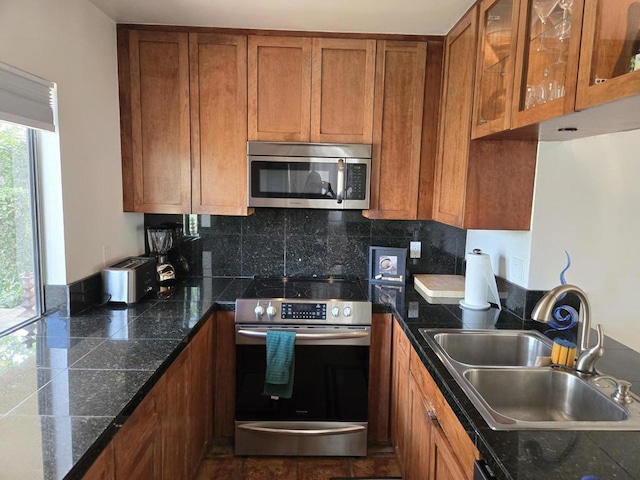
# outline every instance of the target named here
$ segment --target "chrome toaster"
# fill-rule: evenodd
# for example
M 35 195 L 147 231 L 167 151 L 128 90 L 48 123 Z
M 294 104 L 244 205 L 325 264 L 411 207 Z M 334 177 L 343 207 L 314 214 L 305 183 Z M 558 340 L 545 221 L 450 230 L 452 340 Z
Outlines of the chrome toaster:
M 116 302 L 125 303 L 128 305 L 136 303 L 147 294 L 157 289 L 156 257 L 130 257 L 102 270 L 103 292 L 108 302 Z

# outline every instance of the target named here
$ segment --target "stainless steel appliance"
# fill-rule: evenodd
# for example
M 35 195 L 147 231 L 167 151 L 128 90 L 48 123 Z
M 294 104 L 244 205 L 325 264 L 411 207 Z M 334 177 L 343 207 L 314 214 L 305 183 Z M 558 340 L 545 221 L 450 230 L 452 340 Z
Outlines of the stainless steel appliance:
M 137 303 L 143 297 L 155 289 L 157 283 L 156 272 L 156 259 L 147 257 L 130 257 L 102 270 L 102 276 L 103 292 L 107 297 L 107 301 L 111 302 L 131 304 Z
M 236 376 L 235 453 L 239 455 L 290 455 L 365 456 L 367 447 L 367 421 L 371 304 L 358 280 L 345 279 L 285 278 L 256 278 L 236 302 Z M 266 336 L 269 329 L 295 331 L 295 371 L 292 398 L 274 398 L 263 394 L 266 368 Z
M 371 145 L 363 144 L 317 144 L 262 142 L 248 142 L 248 207 L 259 207 L 314 208 L 331 209 L 368 209 L 371 168 Z

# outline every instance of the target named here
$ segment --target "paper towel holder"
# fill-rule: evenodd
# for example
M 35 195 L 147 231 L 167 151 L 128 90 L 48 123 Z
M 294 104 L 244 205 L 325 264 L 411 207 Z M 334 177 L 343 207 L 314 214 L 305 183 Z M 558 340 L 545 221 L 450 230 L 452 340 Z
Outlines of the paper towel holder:
M 477 298 L 478 292 L 474 291 L 471 295 L 476 302 L 470 302 L 470 290 L 469 292 L 470 282 L 469 270 L 468 267 L 465 276 L 465 298 L 459 301 L 461 308 L 471 310 L 487 310 L 491 308 L 492 304 L 488 301 L 490 296 L 492 300 L 496 301 L 499 310 L 501 308 L 500 301 L 494 274 L 490 264 L 490 262 L 487 267 L 487 271 L 483 272 L 486 290 L 483 293 L 482 298 Z M 468 254 L 475 256 L 481 256 L 489 258 L 481 249 L 475 248 Z

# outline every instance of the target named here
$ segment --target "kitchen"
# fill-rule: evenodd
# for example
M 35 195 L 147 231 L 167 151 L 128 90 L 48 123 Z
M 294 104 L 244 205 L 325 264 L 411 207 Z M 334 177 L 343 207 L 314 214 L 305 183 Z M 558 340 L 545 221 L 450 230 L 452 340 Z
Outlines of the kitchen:
M 50 139 L 59 155 L 47 159 L 43 166 L 46 178 L 57 180 L 45 194 L 44 209 L 45 229 L 48 235 L 46 260 L 47 284 L 67 285 L 99 272 L 106 263 L 143 251 L 143 214 L 122 213 L 118 95 L 115 35 L 115 23 L 88 2 L 78 1 L 60 6 L 38 1 L 6 2 L 2 7 L 1 60 L 58 83 L 60 138 Z M 635 349 L 640 349 L 640 338 L 631 301 L 637 281 L 634 276 L 637 260 L 625 252 L 632 252 L 638 201 L 633 181 L 638 175 L 638 166 L 634 164 L 638 133 L 634 131 L 565 142 L 543 142 L 539 144 L 538 169 L 531 232 L 466 231 L 466 245 L 492 253 L 498 275 L 531 290 L 547 290 L 558 283 L 558 273 L 565 264 L 564 249 L 571 253 L 573 265 L 566 278 L 589 292 L 597 322 L 603 323 L 608 335 Z M 508 263 L 513 256 L 524 261 L 524 268 L 517 281 Z M 465 11 L 465 5 L 450 20 L 450 26 Z

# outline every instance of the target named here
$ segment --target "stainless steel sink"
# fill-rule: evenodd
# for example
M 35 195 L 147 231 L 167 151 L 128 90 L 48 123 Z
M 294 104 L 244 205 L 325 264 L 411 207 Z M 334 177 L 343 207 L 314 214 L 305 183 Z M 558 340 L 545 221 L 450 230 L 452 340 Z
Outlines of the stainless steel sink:
M 534 366 L 538 356 L 551 356 L 551 343 L 544 337 L 537 332 L 517 331 L 475 331 L 467 333 L 459 330 L 434 333 L 433 338 L 447 355 L 458 362 L 470 365 L 513 366 Z
M 488 414 L 498 423 L 519 423 L 519 428 L 528 427 L 535 423 L 536 428 L 553 428 L 558 422 L 571 425 L 586 422 L 607 422 L 612 426 L 629 419 L 629 413 L 625 408 L 615 402 L 592 384 L 570 373 L 549 368 L 515 369 L 475 369 L 466 369 L 463 377 L 475 391 Z
M 631 404 L 622 405 L 613 400 L 612 396 L 616 391 L 614 382 L 592 376 L 584 376 L 575 372 L 549 367 L 535 367 L 537 357 L 550 355 L 552 344 L 547 338 L 535 331 L 499 330 L 419 329 L 420 333 L 441 359 L 454 378 L 493 430 L 554 429 L 573 430 L 640 430 L 640 398 L 633 395 Z

